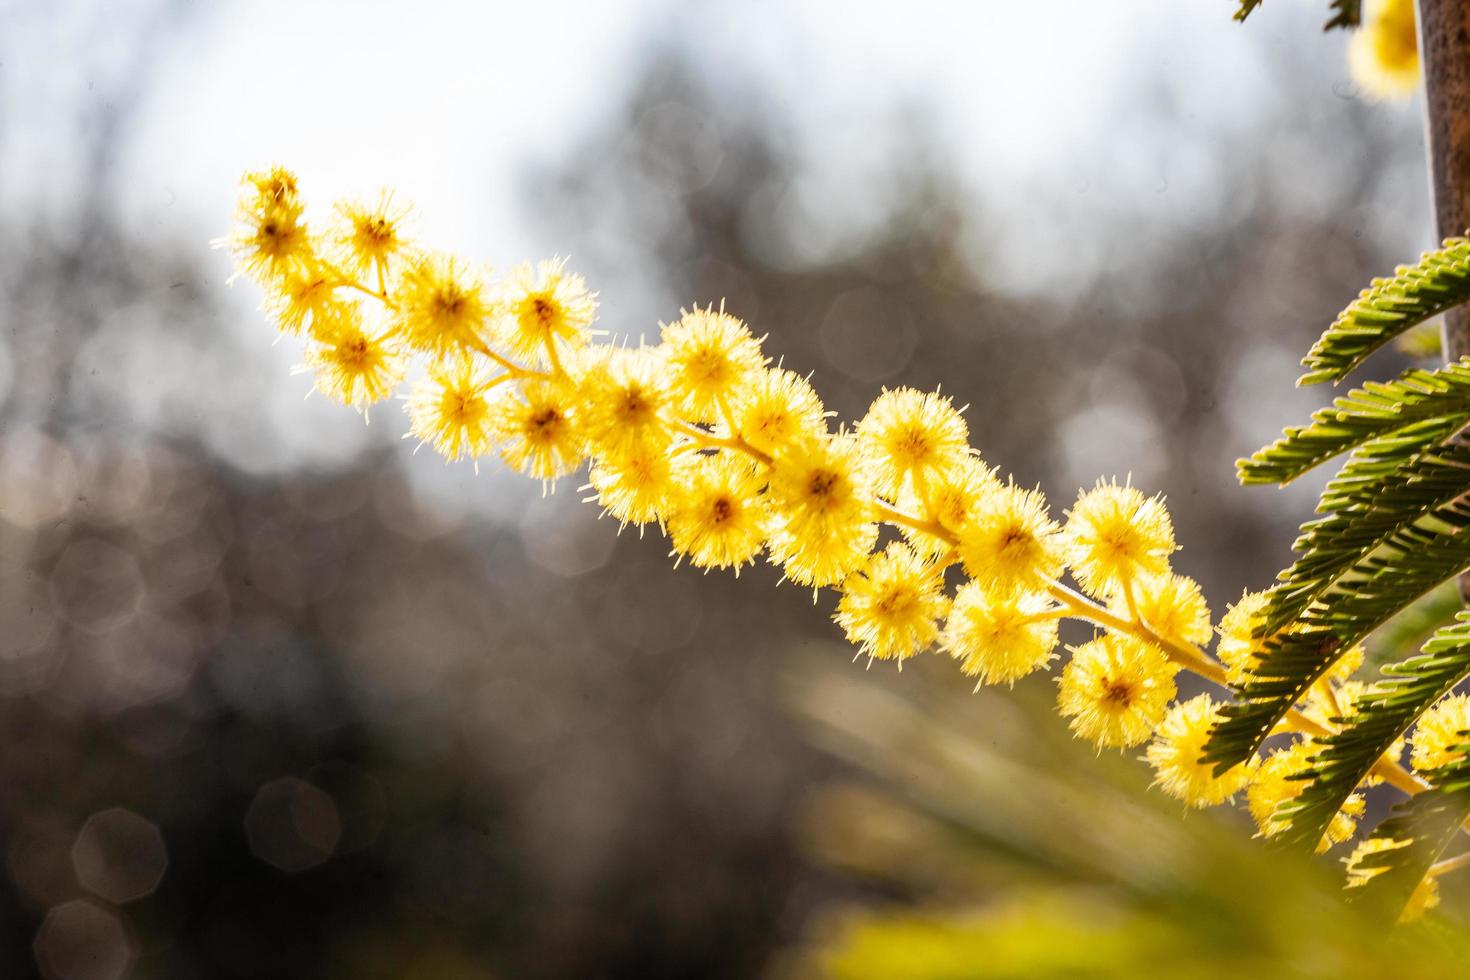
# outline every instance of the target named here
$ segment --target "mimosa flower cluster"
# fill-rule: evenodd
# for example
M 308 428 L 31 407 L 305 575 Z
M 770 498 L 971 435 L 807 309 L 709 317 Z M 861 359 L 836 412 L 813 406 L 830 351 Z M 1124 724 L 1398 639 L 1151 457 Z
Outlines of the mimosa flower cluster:
M 309 225 L 295 175 L 277 168 L 247 175 L 230 244 L 241 273 L 258 282 L 279 330 L 305 342 L 304 364 L 322 395 L 365 413 L 403 388 L 409 435 L 451 461 L 491 458 L 547 484 L 586 468 L 589 497 L 621 524 L 662 531 L 679 563 L 736 572 L 764 559 L 801 587 L 837 592 L 835 620 L 862 658 L 899 664 L 931 650 L 950 657 L 976 685 L 1012 683 L 1060 661 L 1058 707 L 1076 735 L 1104 748 L 1144 748 L 1161 790 L 1195 807 L 1218 805 L 1243 795 L 1263 834 L 1274 832 L 1278 806 L 1299 794 L 1316 738 L 1331 731 L 1354 695 L 1351 662 L 1317 685 L 1311 704 L 1285 722 L 1295 742 L 1217 776 L 1200 754 L 1221 705 L 1207 693 L 1179 701 L 1176 677 L 1186 669 L 1222 686 L 1244 671 L 1262 642 L 1251 634 L 1263 597 L 1249 594 L 1224 616 L 1217 661 L 1204 651 L 1217 632 L 1198 583 L 1173 571 L 1174 529 L 1162 499 L 1102 480 L 1057 516 L 1043 493 L 1001 478 L 971 446 L 962 410 L 938 392 L 883 390 L 855 426 L 836 425 L 807 378 L 772 363 L 747 325 L 721 307 L 694 307 L 661 328 L 658 344 L 600 341 L 595 293 L 559 259 L 523 265 L 498 278 L 474 263 L 415 245 L 405 231 L 408 209 L 392 194 L 338 204 L 326 226 Z M 1414 765 L 1438 765 L 1470 708 L 1450 700 L 1421 725 L 1414 743 Z M 1324 838 L 1323 847 L 1351 838 L 1364 801 L 1355 795 Z M 1092 640 L 1059 651 L 1059 621 L 1082 619 L 1098 627 Z
M 1421 79 L 1421 74 L 1414 0 L 1373 0 L 1367 4 L 1360 28 L 1353 33 L 1349 42 L 1348 63 L 1353 78 L 1370 97 L 1390 99 L 1408 98 L 1417 88 Z

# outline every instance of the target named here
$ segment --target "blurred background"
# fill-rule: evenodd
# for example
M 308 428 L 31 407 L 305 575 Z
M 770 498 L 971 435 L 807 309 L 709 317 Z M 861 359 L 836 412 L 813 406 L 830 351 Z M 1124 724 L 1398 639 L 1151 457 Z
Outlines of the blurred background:
M 529 480 L 412 455 L 395 407 L 361 417 L 306 395 L 297 346 L 274 340 L 255 291 L 208 242 L 226 231 L 241 171 L 285 162 L 316 206 L 387 183 L 414 201 L 422 239 L 496 264 L 561 253 L 602 293 L 602 327 L 635 338 L 690 304 L 723 300 L 850 420 L 887 384 L 955 394 L 987 459 L 1066 506 L 1079 487 L 1113 474 L 1168 496 L 1183 548 L 1177 566 L 1202 582 L 1215 613 L 1281 568 L 1318 487 L 1241 490 L 1232 464 L 1327 397 L 1292 389 L 1299 354 L 1366 281 L 1431 244 L 1419 103 L 1373 104 L 1348 79 L 1344 34 L 1321 35 L 1322 4 L 1269 3 L 1242 27 L 1227 3 L 983 4 L 572 2 L 556 4 L 135 0 L 0 0 L 0 976 L 70 978 L 983 976 L 1202 975 L 1287 962 L 1302 975 L 1343 976 L 1380 967 L 1335 899 L 1334 867 L 1266 860 L 1239 813 L 1179 814 L 1132 756 L 1098 756 L 1067 738 L 1046 676 L 975 695 L 948 663 L 865 672 L 812 598 L 761 567 L 736 579 L 674 571 L 657 536 L 617 535 L 567 480 L 548 498 Z

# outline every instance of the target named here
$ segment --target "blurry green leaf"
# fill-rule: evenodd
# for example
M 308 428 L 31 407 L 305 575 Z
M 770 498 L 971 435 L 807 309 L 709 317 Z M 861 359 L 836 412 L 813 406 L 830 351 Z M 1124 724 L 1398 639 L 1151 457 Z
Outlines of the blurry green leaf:
M 1464 607 L 1457 581 L 1447 581 L 1410 606 L 1376 633 L 1368 652 L 1369 665 L 1377 665 L 1403 659 L 1419 649 L 1433 632 Z
M 1430 321 L 1414 327 L 1399 338 L 1395 346 L 1400 352 L 1414 359 L 1426 361 L 1438 361 L 1442 359 L 1442 335 L 1440 322 Z
M 1333 12 L 1331 17 L 1324 25 L 1324 30 L 1331 30 L 1335 28 L 1354 28 L 1359 26 L 1361 18 L 1361 0 L 1332 0 L 1330 8 Z
M 1233 19 L 1237 21 L 1245 21 L 1250 15 L 1260 4 L 1262 0 L 1239 0 L 1238 8 L 1235 13 Z
M 1266 945 L 1234 932 L 1231 921 L 1195 918 L 1187 908 L 1119 906 L 1109 894 L 1074 892 L 1028 894 L 972 913 L 907 913 L 851 919 L 814 958 L 816 975 L 833 980 L 1016 980 L 1039 977 L 1114 978 L 1166 977 L 1181 980 L 1254 977 L 1377 980 L 1387 977 L 1445 978 L 1462 976 L 1464 958 L 1470 951 L 1463 936 L 1414 926 L 1389 934 L 1366 917 L 1319 908 L 1319 917 L 1295 916 L 1269 895 L 1238 897 L 1242 904 L 1257 902 L 1286 915 L 1302 930 L 1293 937 L 1277 936 L 1280 945 Z

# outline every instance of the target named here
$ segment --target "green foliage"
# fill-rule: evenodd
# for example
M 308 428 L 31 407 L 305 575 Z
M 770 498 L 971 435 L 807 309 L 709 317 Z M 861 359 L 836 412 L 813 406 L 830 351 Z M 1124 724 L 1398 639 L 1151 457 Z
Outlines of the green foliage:
M 1417 524 L 1401 528 L 1375 550 L 1357 561 L 1353 578 L 1341 580 L 1302 614 L 1292 631 L 1277 634 L 1266 641 L 1264 654 L 1237 693 L 1239 701 L 1224 708 L 1226 718 L 1213 733 L 1205 755 L 1222 770 L 1248 757 L 1314 682 L 1349 649 L 1398 612 L 1442 582 L 1470 568 L 1470 547 L 1460 532 L 1470 521 L 1470 502 L 1458 500 L 1434 512 L 1439 524 L 1431 528 Z M 1371 711 L 1355 718 L 1356 723 L 1372 715 Z
M 1289 808 L 1290 821 L 1282 840 L 1307 846 L 1316 842 L 1344 801 L 1368 773 L 1372 766 L 1423 712 L 1470 673 L 1470 612 L 1461 612 L 1455 624 L 1441 628 L 1424 647 L 1421 654 L 1383 668 L 1385 679 L 1357 700 L 1347 712 L 1352 723 L 1326 739 L 1310 773 L 1311 782 Z
M 1426 594 L 1470 568 L 1470 441 L 1455 438 L 1470 422 L 1470 360 L 1435 370 L 1410 370 L 1393 383 L 1370 383 L 1315 413 L 1309 425 L 1287 429 L 1282 438 L 1238 464 L 1242 483 L 1287 483 L 1326 461 L 1347 454 L 1345 465 L 1323 490 L 1316 518 L 1304 524 L 1294 547 L 1299 555 L 1270 591 L 1258 632 L 1264 648 L 1207 744 L 1206 757 L 1223 770 L 1255 752 L 1291 708 L 1346 652 Z M 1301 795 L 1284 808 L 1283 842 L 1311 847 L 1370 769 L 1420 715 L 1470 674 L 1470 616 L 1436 631 L 1418 652 L 1383 668 L 1381 677 L 1336 720 L 1341 729 L 1323 738 Z M 1343 311 L 1302 362 L 1310 369 L 1300 382 L 1339 381 L 1373 351 L 1431 317 L 1470 300 L 1470 241 L 1456 238 L 1389 279 L 1378 280 Z
M 1370 666 L 1403 659 L 1417 652 L 1440 625 L 1451 619 L 1464 605 L 1458 583 L 1453 581 L 1444 583 L 1400 614 L 1373 636 L 1368 647 L 1366 660 Z
M 1328 511 L 1326 516 L 1307 522 L 1294 546 L 1300 557 L 1279 576 L 1278 584 L 1270 591 L 1265 628 L 1273 632 L 1302 617 L 1313 603 L 1327 599 L 1329 590 L 1353 587 L 1368 574 L 1371 563 L 1394 551 L 1417 546 L 1420 532 L 1429 533 L 1455 525 L 1463 508 L 1458 499 L 1470 489 L 1470 445 L 1454 444 L 1427 449 L 1379 476 L 1354 459 L 1324 491 L 1320 508 Z
M 1447 239 L 1441 249 L 1426 252 L 1414 266 L 1401 266 L 1392 277 L 1378 279 L 1341 313 L 1302 361 L 1308 370 L 1298 382 L 1304 384 L 1341 380 L 1374 351 L 1423 321 L 1470 300 L 1470 239 Z
M 1095 752 L 1050 723 L 1055 693 L 1043 677 L 1023 679 L 1012 692 L 983 687 L 976 695 L 954 686 L 938 663 L 918 662 L 905 669 L 902 687 L 843 672 L 814 655 L 806 670 L 788 675 L 793 705 L 811 727 L 813 741 L 869 777 L 855 784 L 813 788 L 798 837 L 825 864 L 889 898 L 882 907 L 832 916 L 786 976 L 835 980 L 977 980 L 981 978 L 1204 978 L 1281 977 L 1341 980 L 1461 976 L 1470 948 L 1460 930 L 1437 934 L 1424 922 L 1387 934 L 1371 905 L 1343 902 L 1339 874 L 1306 855 L 1272 851 L 1241 832 L 1238 823 L 1201 814 L 1182 820 L 1176 800 L 1143 791 L 1147 778 L 1126 754 Z
M 1463 756 L 1430 774 L 1432 788 L 1401 803 L 1392 815 L 1375 829 L 1372 839 L 1406 843 L 1360 857 L 1358 864 L 1359 869 L 1380 869 L 1362 887 L 1361 900 L 1396 919 L 1426 874 L 1453 839 L 1470 814 L 1470 756 Z
M 1412 370 L 1390 383 L 1370 382 L 1313 414 L 1310 425 L 1286 428 L 1282 438 L 1237 463 L 1239 477 L 1244 484 L 1287 483 L 1319 465 L 1342 454 L 1362 447 L 1360 469 L 1369 469 L 1374 462 L 1393 463 L 1443 439 L 1470 420 L 1470 365 L 1461 363 L 1434 370 Z

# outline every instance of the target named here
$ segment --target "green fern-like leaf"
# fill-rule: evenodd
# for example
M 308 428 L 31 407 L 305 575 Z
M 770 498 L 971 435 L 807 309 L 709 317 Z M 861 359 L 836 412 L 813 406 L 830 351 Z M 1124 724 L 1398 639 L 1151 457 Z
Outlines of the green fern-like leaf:
M 1356 459 L 1324 492 L 1321 505 L 1333 512 L 1307 523 L 1294 546 L 1301 556 L 1283 573 L 1268 595 L 1264 630 L 1271 633 L 1291 623 L 1341 581 L 1354 579 L 1363 572 L 1363 563 L 1394 543 L 1411 526 L 1441 527 L 1455 518 L 1454 502 L 1470 489 L 1470 445 L 1454 444 L 1419 453 L 1381 478 L 1363 479 L 1356 470 Z M 1444 517 L 1439 511 L 1450 508 Z
M 1470 522 L 1470 501 L 1460 500 L 1435 512 L 1444 525 L 1434 529 L 1413 525 L 1398 530 L 1375 553 L 1363 559 L 1351 579 L 1339 580 L 1332 594 L 1305 610 L 1295 631 L 1279 634 L 1266 641 L 1264 654 L 1237 693 L 1239 701 L 1222 708 L 1225 718 L 1213 732 L 1204 756 L 1222 771 L 1250 756 L 1310 686 L 1347 651 L 1399 611 L 1442 582 L 1470 568 L 1470 533 L 1461 533 Z
M 1462 362 L 1434 370 L 1409 370 L 1393 383 L 1368 383 L 1313 414 L 1310 425 L 1286 429 L 1282 438 L 1237 463 L 1239 478 L 1245 484 L 1285 484 L 1321 464 L 1344 453 L 1369 444 L 1377 444 L 1377 455 L 1399 458 L 1443 439 L 1470 420 L 1470 362 Z
M 1440 249 L 1424 253 L 1416 265 L 1399 267 L 1392 277 L 1378 279 L 1344 310 L 1301 362 L 1309 369 L 1299 380 L 1299 385 L 1341 380 L 1374 351 L 1417 324 L 1470 300 L 1470 240 L 1456 238 L 1447 240 Z
M 1308 775 L 1311 782 L 1289 808 L 1289 821 L 1282 832 L 1283 843 L 1314 845 L 1341 806 L 1377 761 L 1423 712 L 1455 687 L 1470 671 L 1470 612 L 1460 612 L 1455 623 L 1440 629 L 1426 644 L 1420 654 L 1384 668 L 1385 679 L 1353 703 L 1342 730 L 1324 739 Z
M 1400 804 L 1375 830 L 1371 838 L 1395 842 L 1399 845 L 1359 858 L 1359 869 L 1376 871 L 1353 897 L 1375 904 L 1389 916 L 1396 919 L 1419 884 L 1453 839 L 1470 814 L 1470 755 L 1465 755 L 1427 775 L 1432 787 Z

